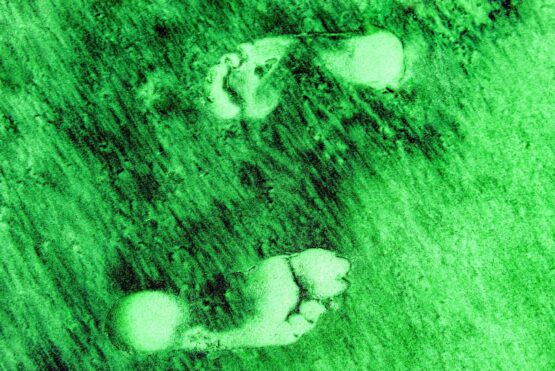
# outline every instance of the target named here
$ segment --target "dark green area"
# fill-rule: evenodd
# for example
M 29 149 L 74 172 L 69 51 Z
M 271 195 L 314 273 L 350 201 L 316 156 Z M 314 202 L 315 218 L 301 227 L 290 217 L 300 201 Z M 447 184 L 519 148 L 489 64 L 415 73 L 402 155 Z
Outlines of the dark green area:
M 547 370 L 555 368 L 554 130 L 553 9 L 544 1 L 383 1 L 364 6 L 356 2 L 242 1 L 94 1 L 23 0 L 0 2 L 0 232 L 2 237 L 0 334 L 0 369 L 262 369 L 266 370 L 465 369 L 516 369 Z M 317 328 L 293 346 L 207 355 L 176 352 L 151 356 L 129 354 L 113 348 L 102 325 L 112 304 L 126 293 L 144 289 L 164 289 L 196 302 L 194 320 L 223 328 L 241 315 L 226 318 L 225 309 L 231 307 L 217 290 L 218 275 L 245 270 L 266 256 L 299 251 L 311 247 L 329 248 L 352 260 L 351 285 L 337 312 L 328 313 Z M 380 92 L 343 86 L 310 63 L 310 53 L 301 49 L 287 59 L 281 77 L 286 87 L 283 103 L 266 120 L 220 122 L 203 109 L 203 84 L 207 68 L 240 43 L 269 35 L 314 32 L 370 31 L 375 25 L 395 33 L 404 42 L 410 78 L 398 92 Z

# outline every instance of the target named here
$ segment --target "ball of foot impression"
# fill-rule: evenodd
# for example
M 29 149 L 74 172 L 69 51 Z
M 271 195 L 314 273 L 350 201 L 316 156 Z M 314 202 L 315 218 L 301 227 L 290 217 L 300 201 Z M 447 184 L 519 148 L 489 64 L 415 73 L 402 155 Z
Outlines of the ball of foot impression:
M 184 304 L 180 303 L 177 298 L 172 295 L 156 291 L 144 291 L 129 295 L 118 302 L 112 310 L 109 317 L 107 326 L 113 341 L 119 346 L 126 349 L 142 352 L 153 352 L 165 350 L 175 342 L 179 325 L 187 319 L 187 311 Z

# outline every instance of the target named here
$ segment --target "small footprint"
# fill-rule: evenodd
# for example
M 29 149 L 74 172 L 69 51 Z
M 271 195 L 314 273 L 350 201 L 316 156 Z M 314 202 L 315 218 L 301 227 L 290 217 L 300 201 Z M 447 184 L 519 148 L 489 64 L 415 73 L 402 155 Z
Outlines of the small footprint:
M 255 313 L 238 328 L 217 332 L 211 331 L 202 326 L 192 326 L 189 318 L 188 305 L 172 295 L 157 291 L 145 291 L 132 294 L 119 301 L 111 311 L 107 325 L 112 339 L 117 346 L 130 350 L 149 353 L 175 349 L 195 351 L 229 350 L 243 348 L 253 348 L 269 346 L 281 346 L 294 343 L 315 327 L 318 320 L 327 310 L 326 306 L 336 296 L 344 292 L 349 287 L 345 277 L 351 267 L 349 261 L 329 251 L 321 249 L 309 249 L 298 254 L 278 256 L 267 259 L 245 273 L 246 282 L 245 293 L 254 301 Z
M 265 38 L 239 45 L 237 52 L 224 55 L 218 64 L 208 70 L 207 98 L 211 110 L 218 118 L 226 120 L 241 116 L 252 119 L 262 119 L 272 112 L 280 103 L 281 91 L 275 85 L 275 71 L 280 62 L 302 38 L 309 38 L 314 41 L 326 38 L 326 34 L 318 35 L 291 35 Z M 315 43 L 315 64 L 324 68 L 341 82 L 349 84 L 377 89 L 398 88 L 404 73 L 404 55 L 402 42 L 390 32 L 382 30 L 368 35 L 352 36 L 341 38 L 331 44 L 326 42 L 326 48 Z M 334 39 L 339 35 L 334 34 Z

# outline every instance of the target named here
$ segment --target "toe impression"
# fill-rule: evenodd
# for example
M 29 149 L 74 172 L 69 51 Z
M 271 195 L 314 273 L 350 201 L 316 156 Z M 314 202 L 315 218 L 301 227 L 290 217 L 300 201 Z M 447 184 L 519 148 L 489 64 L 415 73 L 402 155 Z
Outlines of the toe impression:
M 347 289 L 348 283 L 343 279 L 350 268 L 350 262 L 346 259 L 338 257 L 333 252 L 321 249 L 310 249 L 291 257 L 291 263 L 292 267 L 301 284 L 305 287 L 311 296 L 318 299 L 327 299 L 340 294 Z

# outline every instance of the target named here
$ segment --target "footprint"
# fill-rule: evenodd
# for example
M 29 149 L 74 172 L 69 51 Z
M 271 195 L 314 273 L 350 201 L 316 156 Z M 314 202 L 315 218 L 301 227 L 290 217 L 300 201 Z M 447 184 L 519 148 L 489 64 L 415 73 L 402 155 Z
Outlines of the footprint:
M 211 104 L 211 110 L 217 116 L 223 119 L 231 119 L 242 115 L 252 119 L 263 118 L 273 111 L 279 103 L 281 93 L 272 78 L 278 64 L 295 40 L 289 37 L 273 37 L 258 40 L 253 43 L 244 43 L 239 45 L 237 52 L 224 55 L 218 65 L 211 67 L 209 72 L 211 76 L 208 80 L 208 100 Z
M 318 320 L 326 311 L 326 303 L 346 290 L 348 285 L 344 278 L 350 267 L 348 260 L 338 257 L 332 252 L 320 249 L 309 249 L 303 252 L 287 256 L 278 256 L 266 259 L 246 273 L 246 282 L 245 293 L 255 304 L 254 314 L 240 327 L 219 332 L 213 332 L 201 326 L 192 326 L 189 322 L 188 306 L 172 295 L 155 291 L 144 291 L 127 296 L 117 303 L 109 315 L 108 328 L 116 346 L 131 350 L 150 353 L 172 349 L 181 349 L 192 351 L 230 350 L 234 349 L 289 345 L 296 342 L 302 336 L 314 328 Z
M 237 53 L 226 54 L 221 58 L 220 63 L 209 70 L 208 98 L 212 112 L 221 119 L 232 119 L 241 115 L 251 119 L 262 119 L 274 110 L 280 102 L 281 89 L 276 86 L 275 70 L 279 63 L 302 37 L 316 41 L 315 51 L 315 64 L 324 68 L 333 76 L 345 83 L 377 89 L 398 88 L 404 73 L 404 54 L 402 42 L 392 33 L 382 30 L 368 35 L 344 37 L 334 42 L 329 49 L 330 43 L 326 43 L 326 47 L 318 46 L 317 41 L 327 38 L 326 34 L 316 35 L 294 35 L 264 38 L 251 43 L 246 43 L 239 45 Z M 334 39 L 339 35 L 334 34 Z

